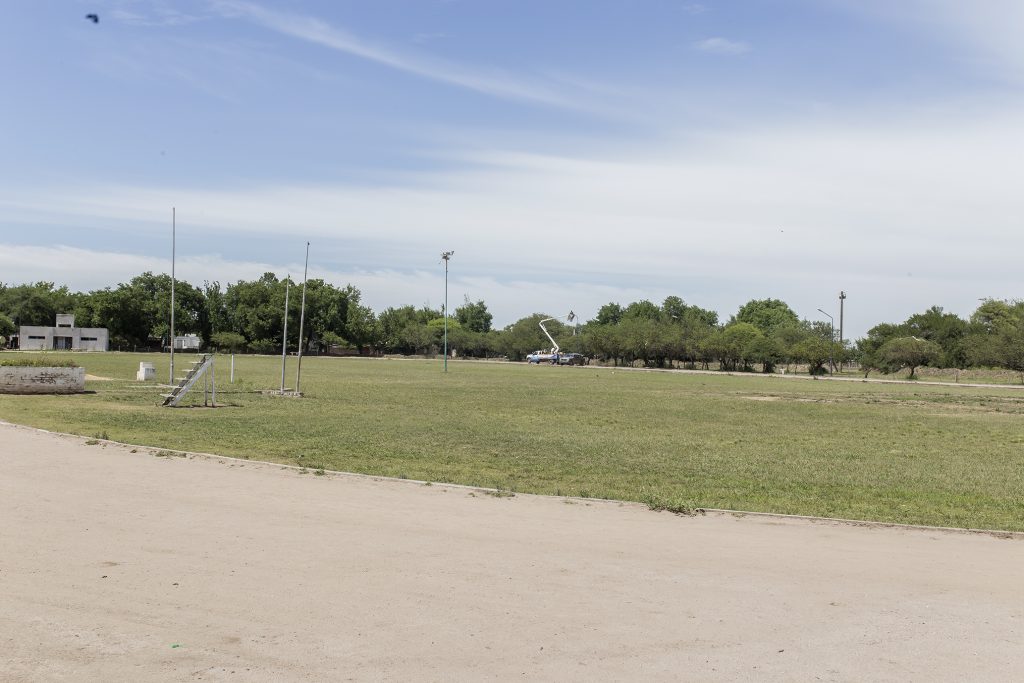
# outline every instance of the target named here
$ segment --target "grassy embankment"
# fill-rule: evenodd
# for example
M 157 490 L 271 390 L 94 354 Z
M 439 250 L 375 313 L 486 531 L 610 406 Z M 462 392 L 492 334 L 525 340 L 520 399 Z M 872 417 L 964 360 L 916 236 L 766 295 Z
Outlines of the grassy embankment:
M 234 385 L 228 384 L 228 358 L 217 362 L 219 410 L 159 408 L 160 388 L 133 381 L 139 360 L 155 360 L 158 379 L 167 377 L 167 356 L 112 354 L 73 355 L 93 375 L 110 379 L 87 381 L 91 394 L 72 396 L 0 396 L 0 420 L 175 450 L 201 451 L 322 468 L 507 489 L 513 491 L 626 499 L 672 509 L 707 507 L 817 515 L 905 523 L 1024 530 L 1024 390 L 789 380 L 781 378 L 630 372 L 591 368 L 455 363 L 442 376 L 439 362 L 308 358 L 303 361 L 304 399 L 281 399 L 254 393 L 254 389 L 273 388 L 280 382 L 280 359 L 239 357 Z M 295 360 L 289 359 L 288 384 L 294 381 Z

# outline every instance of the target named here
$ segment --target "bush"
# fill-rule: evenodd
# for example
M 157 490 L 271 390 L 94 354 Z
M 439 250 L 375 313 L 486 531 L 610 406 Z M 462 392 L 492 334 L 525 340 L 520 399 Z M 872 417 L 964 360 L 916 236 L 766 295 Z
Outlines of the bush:
M 68 360 L 40 358 L 15 358 L 11 359 L 0 359 L 0 366 L 5 367 L 79 367 L 78 363 Z

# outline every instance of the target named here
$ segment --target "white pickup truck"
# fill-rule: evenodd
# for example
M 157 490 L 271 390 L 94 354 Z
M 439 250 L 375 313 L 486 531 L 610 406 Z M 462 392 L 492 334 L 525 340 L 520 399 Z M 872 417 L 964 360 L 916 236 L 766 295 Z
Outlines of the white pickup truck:
M 559 354 L 553 350 L 549 351 L 538 350 L 527 355 L 526 359 L 528 363 L 537 364 L 544 362 L 554 364 L 558 363 Z

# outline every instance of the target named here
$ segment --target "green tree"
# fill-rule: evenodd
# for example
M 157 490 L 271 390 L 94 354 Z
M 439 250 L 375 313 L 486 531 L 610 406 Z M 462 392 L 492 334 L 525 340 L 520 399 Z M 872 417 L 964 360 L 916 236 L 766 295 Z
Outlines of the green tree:
M 0 337 L 4 338 L 4 341 L 16 332 L 16 327 L 12 320 L 4 313 L 0 312 Z
M 879 353 L 882 346 L 891 339 L 907 335 L 904 326 L 888 323 L 881 323 L 870 329 L 865 337 L 856 342 L 856 356 L 865 377 L 873 370 L 882 370 L 883 360 Z
M 108 288 L 90 293 L 94 324 L 108 328 L 112 343 L 130 346 L 144 346 L 153 338 L 169 341 L 170 323 L 171 279 L 170 275 L 145 272 L 112 289 Z M 175 335 L 200 332 L 199 323 L 201 311 L 206 307 L 203 293 L 187 282 L 177 281 L 175 285 Z
M 759 329 L 765 335 L 772 335 L 777 328 L 789 325 L 799 324 L 799 318 L 786 303 L 780 300 L 768 298 L 770 299 L 752 300 L 743 305 L 729 323 L 748 323 Z
M 421 353 L 427 355 L 435 353 L 437 348 L 437 338 L 434 330 L 428 328 L 427 324 L 414 321 L 407 324 L 401 334 L 401 344 L 406 347 L 412 349 L 412 353 Z
M 942 367 L 965 367 L 968 361 L 963 342 L 968 330 L 968 323 L 955 314 L 943 312 L 940 306 L 933 306 L 922 313 L 913 315 L 902 326 L 910 335 L 936 343 L 941 347 L 942 353 L 937 363 Z
M 1005 328 L 1014 326 L 1017 320 L 1024 318 L 1024 301 L 1016 301 L 1012 302 L 995 299 L 986 299 L 975 311 L 972 315 L 970 321 L 975 328 L 985 333 L 993 333 Z
M 615 325 L 622 319 L 623 313 L 623 308 L 617 303 L 608 303 L 600 308 L 595 319 L 596 323 L 600 325 Z
M 736 369 L 751 370 L 750 366 L 763 342 L 764 333 L 751 323 L 737 322 L 727 326 L 722 330 L 720 342 L 720 358 L 724 360 L 725 369 L 737 370 Z
M 659 307 L 648 300 L 642 300 L 630 304 L 624 309 L 621 319 L 643 319 L 655 321 L 662 319 L 662 311 Z
M 941 358 L 942 350 L 940 346 L 934 342 L 911 336 L 903 336 L 890 339 L 883 344 L 878 352 L 881 368 L 885 373 L 894 373 L 906 368 L 910 369 L 910 378 L 914 378 L 917 367 L 934 364 Z
M 0 290 L 0 312 L 6 313 L 16 325 L 54 326 L 56 314 L 73 312 L 79 295 L 72 294 L 66 286 L 56 287 L 54 283 L 41 281 L 33 284 L 6 286 Z
M 582 343 L 588 355 L 595 356 L 605 361 L 610 360 L 617 366 L 623 359 L 624 355 L 622 339 L 622 335 L 616 325 L 608 324 L 604 325 L 596 324 L 588 324 L 584 329 Z
M 464 304 L 455 309 L 455 318 L 464 329 L 474 332 L 482 333 L 490 332 L 493 318 L 492 314 L 488 311 L 485 303 L 481 300 L 474 303 L 469 301 L 468 297 L 465 297 Z
M 828 373 L 826 366 L 831 359 L 832 347 L 828 340 L 815 335 L 809 335 L 795 345 L 791 351 L 795 359 L 808 364 L 809 374 L 814 375 L 819 375 Z
M 240 334 L 232 332 L 216 332 L 211 335 L 210 344 L 214 347 L 222 351 L 237 352 L 245 348 L 246 344 L 245 338 Z
M 349 341 L 361 349 L 368 346 L 376 348 L 380 348 L 381 328 L 372 309 L 356 302 L 350 301 L 347 307 L 347 319 L 345 327 Z
M 690 307 L 685 302 L 683 299 L 677 296 L 669 296 L 662 302 L 661 310 L 664 317 L 669 320 L 678 320 L 682 319 L 684 315 Z

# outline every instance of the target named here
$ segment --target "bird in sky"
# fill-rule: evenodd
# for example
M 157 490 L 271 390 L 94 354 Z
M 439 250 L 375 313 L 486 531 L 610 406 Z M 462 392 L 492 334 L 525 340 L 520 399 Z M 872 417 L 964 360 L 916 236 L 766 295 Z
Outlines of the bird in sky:
M 99 19 L 98 14 L 92 13 L 94 14 L 87 14 L 85 17 L 86 19 L 91 21 L 95 24 L 98 24 Z

